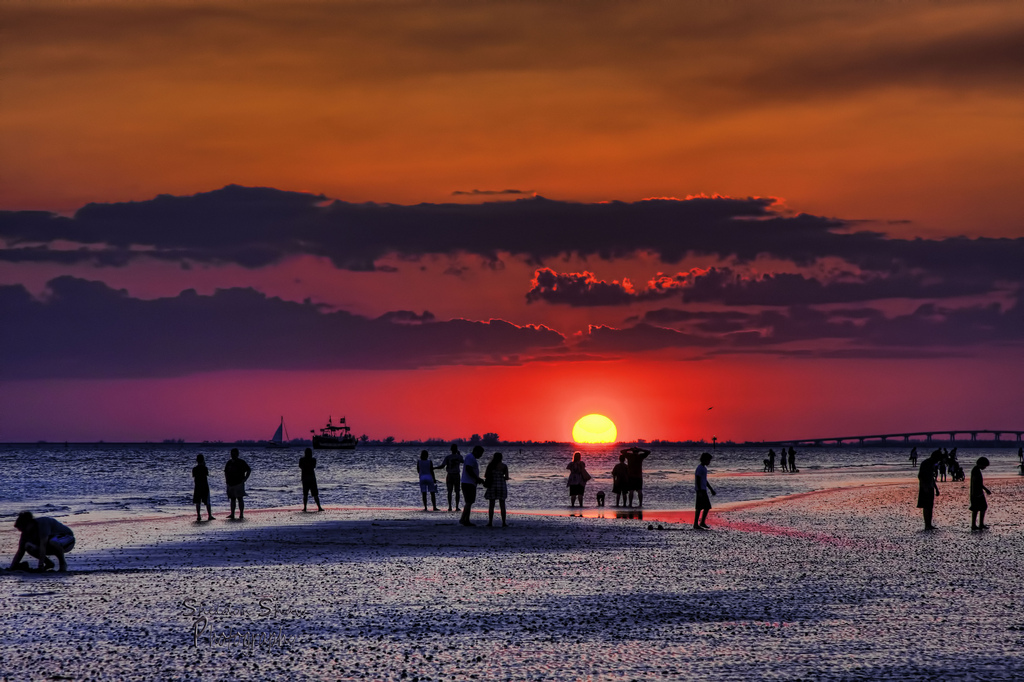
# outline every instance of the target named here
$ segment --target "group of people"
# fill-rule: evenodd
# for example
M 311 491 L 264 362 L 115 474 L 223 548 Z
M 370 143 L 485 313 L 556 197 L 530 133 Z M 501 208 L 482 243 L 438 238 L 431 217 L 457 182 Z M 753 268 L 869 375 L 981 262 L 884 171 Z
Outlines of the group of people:
M 481 478 L 478 458 L 485 452 L 481 446 L 475 446 L 470 454 L 462 455 L 454 443 L 450 452 L 439 465 L 435 465 L 426 450 L 422 451 L 416 465 L 424 511 L 439 511 L 436 500 L 438 489 L 436 470 L 444 469 L 449 512 L 453 511 L 460 511 L 460 501 L 462 505 L 461 525 L 474 526 L 470 519 L 470 510 L 476 499 L 477 487 L 481 485 L 485 488 L 484 499 L 488 500 L 488 526 L 492 525 L 495 505 L 499 507 L 503 526 L 507 526 L 506 511 L 508 468 L 500 451 L 493 454 Z M 643 506 L 643 461 L 651 452 L 638 446 L 620 451 L 620 460 L 611 473 L 616 506 L 633 506 L 635 499 L 639 506 Z M 580 452 L 575 452 L 566 469 L 570 472 L 566 482 L 570 498 L 570 507 L 583 506 L 586 484 L 592 479 Z M 599 496 L 599 504 L 603 502 L 603 491 Z
M 485 469 L 484 476 L 480 477 L 480 467 L 478 459 L 484 452 L 484 447 L 476 445 L 469 454 L 462 456 L 456 444 L 452 444 L 450 454 L 446 456 L 439 466 L 435 466 L 426 450 L 422 451 L 416 465 L 424 511 L 428 511 L 427 498 L 429 493 L 433 511 L 439 511 L 436 502 L 437 486 L 435 469 L 444 469 L 446 473 L 446 484 L 449 512 L 453 511 L 453 496 L 455 504 L 454 511 L 459 511 L 461 493 L 462 512 L 459 523 L 465 526 L 476 526 L 470 519 L 471 509 L 476 500 L 478 486 L 483 485 L 485 489 L 484 497 L 488 502 L 488 526 L 493 526 L 495 503 L 499 507 L 502 526 L 508 526 L 506 504 L 507 495 L 508 467 L 503 462 L 503 454 L 499 452 L 493 454 Z
M 238 509 L 238 520 L 244 520 L 244 511 L 245 483 L 251 474 L 251 469 L 248 463 L 240 457 L 238 448 L 233 448 L 229 459 L 224 468 L 226 490 L 230 503 L 230 512 L 229 519 L 234 520 L 236 505 Z M 207 512 L 207 520 L 214 520 L 210 502 L 209 471 L 203 454 L 197 454 L 197 465 L 191 470 L 194 481 L 194 487 L 192 500 L 196 508 L 197 522 L 202 522 L 201 507 L 205 504 Z M 320 506 L 316 490 L 315 477 L 311 470 L 315 467 L 315 458 L 313 458 L 312 466 L 308 468 L 312 477 L 312 488 L 318 507 Z M 306 471 L 301 460 L 302 475 L 304 494 L 308 496 Z M 306 448 L 306 456 L 311 458 L 311 450 Z
M 950 451 L 943 448 L 934 452 L 940 453 L 937 465 L 935 466 L 934 471 L 936 478 L 944 483 L 947 479 L 947 473 L 953 482 L 960 482 L 965 480 L 965 476 L 964 471 L 958 460 L 956 446 Z M 909 458 L 913 466 L 918 466 L 918 459 L 917 448 L 913 446 Z
M 784 446 L 778 455 L 781 471 L 795 473 L 799 470 L 796 467 L 796 450 L 791 446 L 787 450 Z M 775 468 L 776 454 L 773 448 L 769 448 L 768 457 L 763 460 L 764 472 L 774 472 Z
M 938 484 L 941 470 L 941 482 L 946 480 L 945 474 L 951 460 L 955 467 L 952 479 L 963 481 L 962 468 L 958 479 L 956 471 L 959 467 L 956 457 L 956 448 L 950 453 L 940 448 L 935 450 L 920 464 L 918 473 L 919 487 L 917 507 L 922 509 L 925 530 L 934 530 L 933 519 L 935 497 L 940 495 Z M 983 530 L 987 527 L 984 522 L 988 507 L 986 495 L 992 492 L 984 485 L 983 472 L 990 463 L 987 457 L 980 457 L 971 471 L 969 489 L 969 508 L 971 512 L 971 531 Z M 916 446 L 911 452 L 911 461 L 917 463 Z
M 232 448 L 229 459 L 224 468 L 226 490 L 230 505 L 229 520 L 235 520 L 236 505 L 238 510 L 238 520 L 244 520 L 244 510 L 245 484 L 251 474 L 251 466 L 240 456 L 238 448 Z M 196 522 L 202 522 L 201 507 L 205 505 L 207 512 L 207 520 L 213 520 L 210 498 L 209 472 L 203 453 L 196 456 L 197 465 L 191 470 L 194 481 L 194 487 L 192 500 L 196 508 Z M 303 499 L 303 512 L 308 511 L 308 498 L 312 495 L 318 511 L 324 511 L 320 501 L 315 471 L 318 460 L 312 456 L 312 448 L 306 448 L 303 457 L 297 461 L 300 470 Z
M 611 472 L 613 486 L 612 491 L 615 496 L 614 507 L 623 506 L 634 507 L 634 498 L 639 506 L 643 506 L 643 462 L 650 455 L 650 451 L 639 447 L 631 447 L 620 452 L 619 463 L 614 466 Z M 587 469 L 580 452 L 575 452 L 572 459 L 566 468 L 570 472 L 566 484 L 569 488 L 570 508 L 575 507 L 577 501 L 582 508 L 586 484 L 592 478 Z M 603 504 L 603 492 L 598 495 L 599 505 Z
M 484 499 L 488 500 L 488 526 L 492 526 L 497 502 L 503 527 L 508 525 L 506 505 L 509 471 L 500 452 L 494 452 L 481 477 L 479 459 L 485 451 L 479 444 L 464 456 L 453 443 L 450 452 L 437 467 L 424 449 L 416 463 L 424 511 L 428 510 L 427 495 L 435 512 L 439 510 L 435 499 L 438 491 L 435 470 L 444 469 L 449 512 L 461 510 L 460 525 L 475 526 L 470 517 L 480 484 L 485 488 Z M 30 570 L 23 557 L 27 554 L 39 560 L 38 571 L 49 570 L 56 566 L 47 556 L 57 557 L 60 572 L 68 570 L 64 555 L 75 547 L 75 537 L 70 528 L 50 517 L 37 518 L 27 510 L 18 515 L 14 525 L 22 534 L 11 567 L 15 570 Z M 946 480 L 945 473 L 951 470 L 954 481 L 964 479 L 954 448 L 951 452 L 939 448 L 921 463 L 918 471 L 919 487 L 917 507 L 922 509 L 926 531 L 933 529 L 934 498 L 940 494 L 938 483 Z M 616 506 L 643 506 L 643 463 L 651 452 L 638 446 L 621 450 L 618 464 L 611 471 Z M 225 484 L 231 507 L 230 519 L 244 519 L 245 484 L 251 474 L 250 466 L 234 447 L 224 468 Z M 992 493 L 984 484 L 983 472 L 991 464 L 986 457 L 980 457 L 971 471 L 969 490 L 972 531 L 986 529 L 987 495 Z M 711 508 L 710 497 L 717 494 L 707 477 L 712 455 L 706 452 L 702 454 L 694 475 L 695 501 L 694 530 L 708 529 L 707 516 Z M 192 472 L 194 487 L 192 500 L 196 507 L 197 523 L 202 521 L 201 506 L 206 505 L 207 520 L 213 519 L 210 501 L 209 471 L 203 455 L 198 454 Z M 570 507 L 582 506 L 586 484 L 591 478 L 580 452 L 575 452 L 567 467 Z M 316 460 L 309 447 L 298 463 L 301 474 L 304 512 L 308 510 L 308 500 L 311 495 L 319 511 L 323 511 L 316 480 Z M 783 470 L 795 471 L 795 450 L 791 447 L 780 454 Z M 765 471 L 774 471 L 775 451 L 770 449 Z M 910 453 L 911 464 L 918 465 L 916 446 Z M 1018 453 L 1024 473 L 1024 450 Z M 603 504 L 604 493 L 600 491 L 597 503 Z

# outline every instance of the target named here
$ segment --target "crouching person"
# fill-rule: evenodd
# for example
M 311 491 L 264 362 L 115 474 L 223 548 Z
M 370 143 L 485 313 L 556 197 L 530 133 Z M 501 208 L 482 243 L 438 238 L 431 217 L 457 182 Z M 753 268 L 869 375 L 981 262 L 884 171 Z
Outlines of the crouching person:
M 18 549 L 11 564 L 12 569 L 16 568 L 26 553 L 39 560 L 38 571 L 53 569 L 55 564 L 46 556 L 57 556 L 60 571 L 67 571 L 65 555 L 75 547 L 75 538 L 72 530 L 52 517 L 35 518 L 31 512 L 26 511 L 19 514 L 14 525 L 21 533 Z

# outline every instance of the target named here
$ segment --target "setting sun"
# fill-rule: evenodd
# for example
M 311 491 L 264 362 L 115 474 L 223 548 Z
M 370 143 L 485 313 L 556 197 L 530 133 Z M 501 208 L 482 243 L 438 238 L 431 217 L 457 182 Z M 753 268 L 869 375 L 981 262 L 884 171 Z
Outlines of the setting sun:
M 612 443 L 617 441 L 617 430 L 615 424 L 608 418 L 599 414 L 589 414 L 579 419 L 574 426 L 572 434 L 575 443 Z

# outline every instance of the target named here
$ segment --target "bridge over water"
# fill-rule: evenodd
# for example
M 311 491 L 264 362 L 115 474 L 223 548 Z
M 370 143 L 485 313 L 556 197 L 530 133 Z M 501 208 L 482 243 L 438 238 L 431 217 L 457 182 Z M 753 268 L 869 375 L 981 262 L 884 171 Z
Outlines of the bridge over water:
M 1024 443 L 1024 430 L 1005 430 L 971 429 L 947 430 L 940 430 L 818 438 L 807 438 L 760 442 L 761 445 L 776 446 L 787 445 L 822 446 L 828 444 L 842 445 L 846 443 L 856 443 L 862 445 L 876 445 L 887 444 L 891 441 L 911 445 L 918 443 L 960 443 L 991 446 L 1007 446 Z M 969 440 L 957 440 L 957 435 L 970 436 Z M 978 435 L 993 437 L 979 440 Z

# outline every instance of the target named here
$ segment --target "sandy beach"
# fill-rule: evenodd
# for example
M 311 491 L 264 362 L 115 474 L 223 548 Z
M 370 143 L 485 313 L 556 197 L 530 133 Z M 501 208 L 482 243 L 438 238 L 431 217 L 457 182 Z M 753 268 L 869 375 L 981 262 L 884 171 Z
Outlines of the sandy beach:
M 294 509 L 250 510 L 244 523 L 193 523 L 191 516 L 73 524 L 78 540 L 67 574 L 1 574 L 0 651 L 3 680 L 172 679 L 200 680 L 273 679 L 390 680 L 917 679 L 1017 679 L 1024 666 L 1024 612 L 1018 586 L 1024 571 L 1024 526 L 1016 515 L 1024 500 L 1024 478 L 990 478 L 990 531 L 970 533 L 966 484 L 943 484 L 936 508 L 936 532 L 923 532 L 914 482 L 848 487 L 736 506 L 711 512 L 712 531 L 694 532 L 687 512 L 647 512 L 643 519 L 585 517 L 512 513 L 509 528 L 463 527 L 447 512 L 329 508 L 320 515 Z M 18 535 L 6 528 L 0 532 L 4 552 L 13 552 Z

